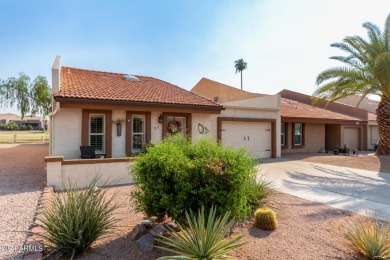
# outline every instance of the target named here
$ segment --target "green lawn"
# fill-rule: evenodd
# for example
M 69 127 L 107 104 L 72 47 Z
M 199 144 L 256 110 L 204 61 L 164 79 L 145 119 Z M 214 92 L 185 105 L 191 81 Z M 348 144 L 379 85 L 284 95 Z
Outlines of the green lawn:
M 0 131 L 0 143 L 14 143 L 15 141 L 15 135 L 16 137 L 16 143 L 42 143 L 42 141 L 46 144 L 49 140 L 48 130 L 43 133 L 42 131 Z

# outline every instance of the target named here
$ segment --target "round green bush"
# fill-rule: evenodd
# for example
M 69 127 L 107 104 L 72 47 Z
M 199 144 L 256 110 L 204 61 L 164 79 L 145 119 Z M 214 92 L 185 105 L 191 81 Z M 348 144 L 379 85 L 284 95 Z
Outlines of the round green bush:
M 135 189 L 132 194 L 137 210 L 144 213 L 148 216 L 156 216 L 160 218 L 167 216 L 179 219 L 184 217 L 185 210 L 197 211 L 203 206 L 207 208 L 216 207 L 220 216 L 231 210 L 232 217 L 240 219 L 249 217 L 256 207 L 262 204 L 269 194 L 269 183 L 264 181 L 260 182 L 256 181 L 255 161 L 243 149 L 238 150 L 224 146 L 209 139 L 201 139 L 195 142 L 191 142 L 180 135 L 176 135 L 164 139 L 161 143 L 148 147 L 146 153 L 137 158 L 131 170 L 134 175 Z

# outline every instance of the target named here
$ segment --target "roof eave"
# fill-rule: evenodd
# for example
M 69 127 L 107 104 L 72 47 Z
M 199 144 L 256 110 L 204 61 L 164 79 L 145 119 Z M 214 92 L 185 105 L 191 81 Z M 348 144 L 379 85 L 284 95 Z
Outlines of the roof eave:
M 213 110 L 218 111 L 225 110 L 225 108 L 221 106 L 212 106 L 200 105 L 184 104 L 162 103 L 157 102 L 135 101 L 126 101 L 114 100 L 92 99 L 75 98 L 67 97 L 54 97 L 57 102 L 72 103 L 82 103 L 97 104 L 118 105 L 141 106 L 162 107 L 183 108 L 194 109 L 209 110 Z

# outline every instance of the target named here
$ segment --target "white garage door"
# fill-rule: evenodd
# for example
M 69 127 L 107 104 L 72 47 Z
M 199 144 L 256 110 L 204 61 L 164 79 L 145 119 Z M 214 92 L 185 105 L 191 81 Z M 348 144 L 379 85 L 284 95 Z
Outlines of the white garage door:
M 223 121 L 222 126 L 221 139 L 223 143 L 227 145 L 235 148 L 239 148 L 243 147 L 255 158 L 271 158 L 271 123 L 267 122 L 250 122 L 228 121 Z
M 359 146 L 359 137 L 358 128 L 344 128 L 344 143 L 340 145 L 342 145 L 346 144 L 348 148 L 352 149 L 356 148 L 357 150 Z

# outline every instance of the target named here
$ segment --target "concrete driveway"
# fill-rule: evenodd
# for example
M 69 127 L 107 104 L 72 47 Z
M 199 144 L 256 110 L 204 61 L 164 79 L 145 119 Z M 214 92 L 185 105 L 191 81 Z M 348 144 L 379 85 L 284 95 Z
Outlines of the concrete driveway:
M 390 217 L 390 173 L 381 173 L 344 167 L 298 161 L 289 161 L 278 158 L 276 159 L 264 159 L 260 169 L 260 173 L 269 179 L 274 180 L 274 185 L 277 190 L 298 197 L 313 201 L 319 202 L 337 208 L 350 211 L 364 215 L 366 210 L 375 210 L 379 218 L 387 221 Z

